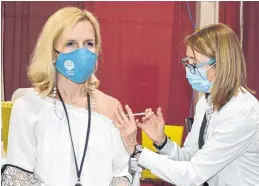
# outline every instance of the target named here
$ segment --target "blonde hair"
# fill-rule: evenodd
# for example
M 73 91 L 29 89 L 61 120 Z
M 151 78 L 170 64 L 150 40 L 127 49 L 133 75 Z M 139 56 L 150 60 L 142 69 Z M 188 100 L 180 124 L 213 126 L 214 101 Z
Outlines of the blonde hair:
M 54 48 L 58 39 L 62 33 L 66 28 L 71 28 L 77 23 L 81 21 L 89 21 L 93 26 L 95 33 L 95 43 L 97 55 L 99 55 L 101 48 L 101 39 L 99 23 L 92 13 L 88 12 L 88 11 L 73 7 L 67 7 L 59 10 L 50 17 L 47 21 L 41 33 L 38 38 L 37 42 L 31 57 L 31 60 L 27 75 L 33 86 L 42 96 L 48 96 L 52 91 L 56 80 L 55 69 L 53 63 L 56 59 L 57 55 L 54 50 Z M 93 73 L 90 79 L 86 82 L 86 86 L 89 91 L 93 91 L 93 85 L 96 89 L 99 85 L 99 81 Z
M 190 46 L 194 50 L 208 57 L 216 59 L 216 78 L 210 93 L 211 93 L 212 102 L 216 110 L 220 110 L 231 98 L 237 94 L 241 87 L 243 87 L 252 93 L 255 93 L 247 87 L 246 80 L 247 75 L 245 59 L 242 50 L 239 40 L 233 30 L 226 25 L 222 24 L 213 24 L 203 28 L 191 35 L 186 37 L 185 40 L 186 44 Z

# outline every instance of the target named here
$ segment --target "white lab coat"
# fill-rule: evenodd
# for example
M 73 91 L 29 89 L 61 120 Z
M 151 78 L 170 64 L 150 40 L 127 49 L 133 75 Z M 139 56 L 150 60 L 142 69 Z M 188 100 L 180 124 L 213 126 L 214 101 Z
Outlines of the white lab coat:
M 259 104 L 257 99 L 252 95 L 246 91 L 244 93 L 240 91 L 238 95 L 230 100 L 222 109 L 220 112 L 214 112 L 211 116 L 205 136 L 205 143 L 202 149 L 199 151 L 198 142 L 199 132 L 205 111 L 210 105 L 203 96 L 197 104 L 195 117 L 192 129 L 188 135 L 182 148 L 179 147 L 176 143 L 169 140 L 165 147 L 160 152 L 161 156 L 145 148 L 138 159 L 138 164 L 150 170 L 154 174 L 165 180 L 178 186 L 197 186 L 202 184 L 207 181 L 210 186 L 259 186 Z

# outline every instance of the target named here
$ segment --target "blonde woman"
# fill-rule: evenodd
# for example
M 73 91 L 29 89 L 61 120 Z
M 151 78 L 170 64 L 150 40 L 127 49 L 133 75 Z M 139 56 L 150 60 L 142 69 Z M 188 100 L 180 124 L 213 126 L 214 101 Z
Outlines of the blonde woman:
M 121 107 L 115 115 L 118 128 L 120 129 L 124 144 L 129 153 L 138 160 L 138 164 L 150 170 L 155 174 L 168 182 L 181 186 L 196 186 L 200 185 L 219 186 L 255 186 L 259 185 L 259 104 L 257 99 L 251 93 L 253 92 L 247 87 L 246 80 L 246 66 L 245 61 L 239 41 L 235 34 L 228 26 L 221 24 L 215 24 L 206 27 L 187 37 L 186 40 L 187 48 L 186 53 L 187 57 L 183 59 L 182 63 L 186 69 L 186 76 L 192 88 L 200 92 L 206 93 L 206 95 L 200 99 L 196 107 L 196 111 L 193 125 L 191 130 L 186 139 L 182 148 L 172 141 L 168 139 L 164 133 L 164 121 L 160 107 L 155 115 L 150 108 L 146 110 L 146 115 L 143 119 L 142 123 L 136 123 L 129 107 L 126 107 L 131 119 L 126 118 Z M 152 140 L 159 153 L 157 154 L 137 144 L 136 137 L 136 126 L 139 126 Z
M 116 99 L 106 95 L 97 89 L 99 83 L 94 74 L 97 64 L 97 58 L 101 48 L 100 28 L 96 19 L 90 12 L 71 7 L 67 7 L 58 11 L 48 19 L 39 37 L 31 59 L 31 64 L 28 71 L 28 76 L 34 88 L 16 101 L 12 110 L 10 125 L 7 158 L 7 163 L 2 170 L 2 185 L 6 186 L 13 185 L 21 185 L 25 186 L 36 185 L 61 186 L 87 186 L 130 185 L 131 176 L 128 171 L 129 154 L 125 149 L 121 140 L 119 131 L 113 124 L 111 119 L 119 103 Z

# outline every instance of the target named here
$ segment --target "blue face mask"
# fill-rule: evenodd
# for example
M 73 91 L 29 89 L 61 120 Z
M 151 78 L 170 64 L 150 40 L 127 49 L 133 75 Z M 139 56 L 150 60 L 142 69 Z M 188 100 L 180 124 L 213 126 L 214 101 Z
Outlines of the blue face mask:
M 63 53 L 58 55 L 56 62 L 56 67 L 57 71 L 67 78 L 76 83 L 79 84 L 86 82 L 91 76 L 93 74 L 94 68 L 96 64 L 97 56 L 95 53 L 93 53 L 86 48 L 81 48 L 69 53 L 65 54 Z
M 188 79 L 189 83 L 192 87 L 195 90 L 200 92 L 209 93 L 211 88 L 213 84 L 212 82 L 208 81 L 206 71 L 208 70 L 215 65 L 215 59 L 212 59 L 208 62 L 201 63 L 197 65 L 196 66 L 195 72 L 194 74 L 190 72 L 190 71 L 186 66 L 186 78 Z M 207 65 L 213 65 L 206 69 L 198 68 L 204 66 Z

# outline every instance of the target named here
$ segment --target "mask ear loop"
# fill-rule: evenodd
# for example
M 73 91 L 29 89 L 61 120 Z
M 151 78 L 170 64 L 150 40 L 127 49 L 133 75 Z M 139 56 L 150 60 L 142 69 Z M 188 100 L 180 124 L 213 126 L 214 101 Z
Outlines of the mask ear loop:
M 210 66 L 207 70 L 208 70 L 217 64 L 215 62 L 214 64 Z M 210 82 L 213 83 L 214 83 L 214 82 L 216 78 L 216 77 Z
M 216 77 L 210 82 L 213 84 L 216 78 Z
M 216 60 L 214 59 L 210 59 L 209 61 L 204 63 L 202 66 L 206 64 L 206 63 L 211 66 L 206 69 L 201 69 L 204 70 L 206 74 L 206 71 L 210 69 L 211 68 L 216 65 Z M 197 70 L 199 74 L 202 78 L 204 81 L 204 79 L 201 74 L 199 70 L 199 67 L 202 67 L 200 66 L 195 68 L 197 69 Z
M 210 69 L 211 68 L 217 64 L 215 63 L 206 69 L 204 70 L 206 71 Z
M 61 53 L 54 48 L 54 51 L 59 54 Z

